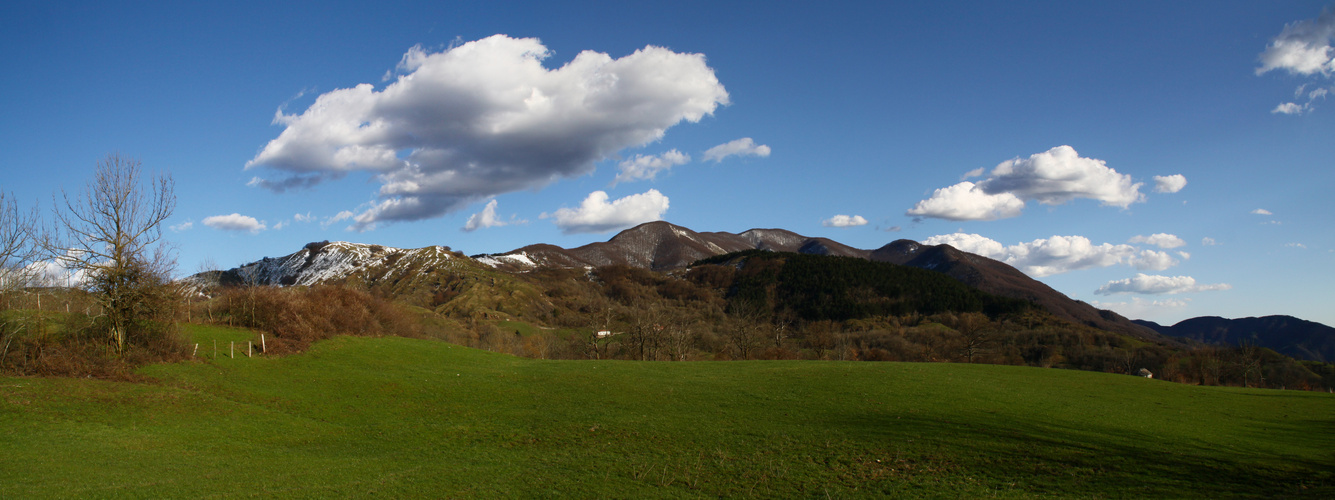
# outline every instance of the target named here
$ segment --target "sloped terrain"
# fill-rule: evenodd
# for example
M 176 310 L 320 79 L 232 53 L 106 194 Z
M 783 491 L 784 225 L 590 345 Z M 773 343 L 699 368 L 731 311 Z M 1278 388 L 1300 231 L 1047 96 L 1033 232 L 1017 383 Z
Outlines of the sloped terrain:
M 924 245 L 908 240 L 898 240 L 870 253 L 869 259 L 932 270 L 946 274 L 968 285 L 992 294 L 1031 301 L 1058 317 L 1096 328 L 1130 335 L 1144 339 L 1164 339 L 1156 331 L 1137 324 L 1111 311 L 1098 309 L 1084 302 L 1073 300 L 1043 283 L 1000 261 L 958 250 L 948 245 Z

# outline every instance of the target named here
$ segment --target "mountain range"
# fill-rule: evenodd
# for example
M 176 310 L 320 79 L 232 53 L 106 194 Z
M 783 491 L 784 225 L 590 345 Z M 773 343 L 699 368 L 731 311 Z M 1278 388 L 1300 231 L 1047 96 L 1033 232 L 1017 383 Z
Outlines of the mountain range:
M 442 246 L 408 249 L 344 242 L 316 242 L 284 257 L 266 258 L 227 271 L 199 274 L 187 279 L 198 284 L 306 285 L 354 282 L 381 287 L 393 295 L 429 293 L 423 290 L 449 289 L 461 294 L 490 271 L 511 274 L 547 267 L 572 268 L 593 268 L 611 265 L 624 265 L 662 272 L 683 269 L 697 260 L 739 251 L 758 250 L 851 257 L 915 267 L 940 272 L 987 293 L 1030 301 L 1060 318 L 1080 324 L 1145 339 L 1165 340 L 1157 331 L 1116 314 L 1070 298 L 1002 262 L 955 249 L 948 245 L 925 245 L 909 240 L 897 240 L 875 250 L 858 249 L 829 239 L 808 237 L 782 229 L 752 229 L 741 233 L 699 232 L 666 222 L 649 222 L 621 232 L 608 240 L 568 249 L 546 244 L 529 245 L 506 253 L 465 256 Z
M 1293 358 L 1325 362 L 1335 361 L 1335 328 L 1290 316 L 1274 315 L 1270 316 L 1232 319 L 1210 316 L 1187 319 L 1171 326 L 1165 326 L 1149 321 L 1136 320 L 1137 324 L 1151 328 L 1164 335 L 1188 339 L 1202 343 L 1222 345 L 1238 345 L 1249 344 L 1270 349 Z

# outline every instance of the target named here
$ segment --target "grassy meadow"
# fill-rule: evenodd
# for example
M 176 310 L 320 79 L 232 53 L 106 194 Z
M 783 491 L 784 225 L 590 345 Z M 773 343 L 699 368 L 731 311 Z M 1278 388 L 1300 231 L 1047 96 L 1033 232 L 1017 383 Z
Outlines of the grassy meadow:
M 272 497 L 737 497 L 997 497 L 1006 498 L 1335 497 L 1335 396 L 1321 393 L 1191 386 L 1103 373 L 991 365 L 798 361 L 709 362 L 541 361 L 475 350 L 432 340 L 340 337 L 316 344 L 302 355 L 245 358 L 246 331 L 191 326 L 199 351 L 196 361 L 148 366 L 140 371 L 154 382 L 126 383 L 64 378 L 0 378 L 0 498 L 137 497 L 171 498 Z M 241 341 L 236 359 L 225 356 L 230 341 Z M 222 356 L 213 360 L 214 339 Z

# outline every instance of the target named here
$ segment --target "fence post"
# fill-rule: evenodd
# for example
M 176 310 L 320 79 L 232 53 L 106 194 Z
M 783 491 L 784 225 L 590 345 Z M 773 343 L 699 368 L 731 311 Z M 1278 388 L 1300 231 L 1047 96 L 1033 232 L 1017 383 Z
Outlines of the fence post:
M 248 357 L 252 357 L 253 353 L 253 342 L 248 340 L 248 350 L 247 355 Z
M 192 352 L 192 359 L 196 356 L 198 349 L 199 345 L 200 344 L 196 343 L 193 351 Z
M 263 333 L 261 334 L 262 348 L 262 353 L 267 352 L 267 348 L 265 342 L 265 337 Z
M 233 359 L 234 359 L 235 349 L 235 342 L 230 340 L 229 345 L 229 357 Z

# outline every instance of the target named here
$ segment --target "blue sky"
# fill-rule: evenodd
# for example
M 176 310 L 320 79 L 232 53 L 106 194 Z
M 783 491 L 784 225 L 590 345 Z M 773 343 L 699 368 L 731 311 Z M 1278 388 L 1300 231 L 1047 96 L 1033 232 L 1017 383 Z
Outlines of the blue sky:
M 469 254 L 502 252 L 535 242 L 571 247 L 606 239 L 626 225 L 659 218 L 703 232 L 778 227 L 872 249 L 901 238 L 952 244 L 1011 263 L 1070 296 L 1135 317 L 1169 323 L 1201 315 L 1233 317 L 1287 314 L 1335 325 L 1330 278 L 1335 275 L 1335 205 L 1327 195 L 1335 185 L 1334 7 L 1328 0 L 1260 2 L 860 2 L 832 5 L 791 2 L 679 2 L 651 7 L 631 2 L 544 4 L 423 2 L 179 5 L 10 1 L 0 7 L 0 188 L 27 204 L 49 206 L 52 193 L 79 189 L 107 153 L 119 153 L 174 176 L 179 204 L 166 237 L 176 245 L 183 275 L 209 259 L 224 267 L 294 252 L 309 241 L 346 240 L 410 248 L 443 244 Z

